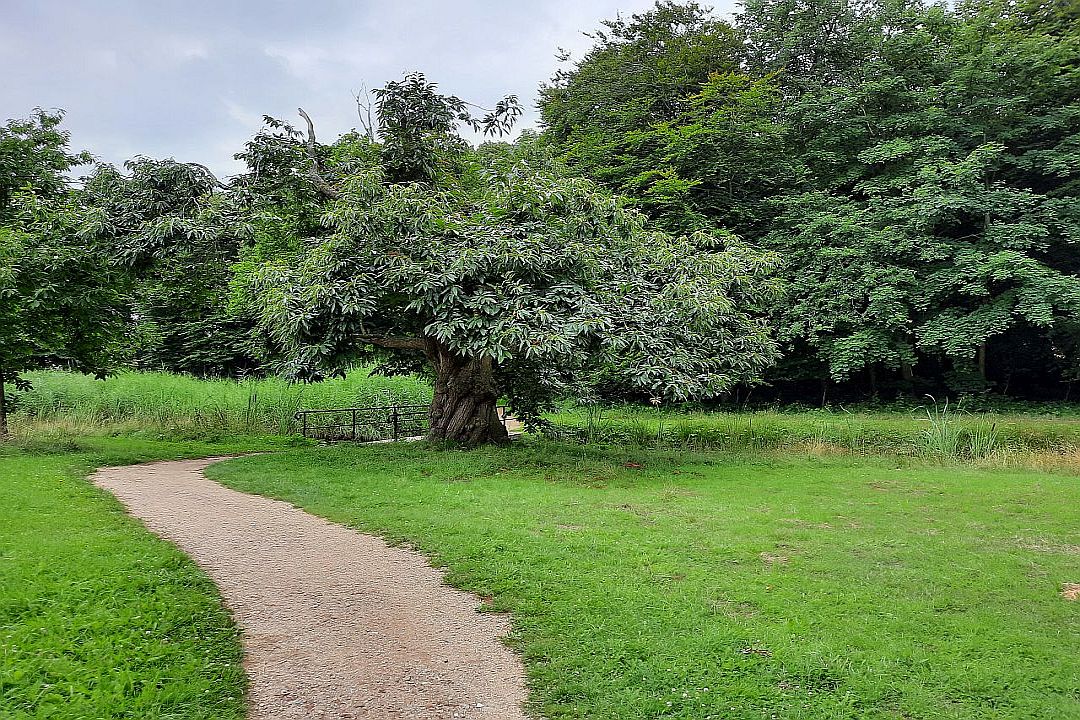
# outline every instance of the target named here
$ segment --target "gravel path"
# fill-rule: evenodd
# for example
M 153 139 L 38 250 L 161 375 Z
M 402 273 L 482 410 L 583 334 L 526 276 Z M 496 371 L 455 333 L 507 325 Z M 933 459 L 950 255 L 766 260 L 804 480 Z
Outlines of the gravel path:
M 149 529 L 176 544 L 212 577 L 243 633 L 245 665 L 250 681 L 248 718 L 317 719 L 482 718 L 521 719 L 525 695 L 522 666 L 518 657 L 498 640 L 510 629 L 506 617 L 477 613 L 478 597 L 447 587 L 422 555 L 308 514 L 286 503 L 233 491 L 206 479 L 201 471 L 215 460 L 198 460 L 100 469 L 93 482 L 115 494 Z

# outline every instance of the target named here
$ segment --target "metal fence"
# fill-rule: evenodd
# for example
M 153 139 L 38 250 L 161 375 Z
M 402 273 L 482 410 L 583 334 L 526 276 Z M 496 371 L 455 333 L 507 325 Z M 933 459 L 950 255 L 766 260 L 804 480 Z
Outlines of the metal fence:
M 385 406 L 300 410 L 294 415 L 304 437 L 331 442 L 342 441 L 370 442 L 375 441 L 394 441 L 424 436 L 430 427 L 429 418 L 429 407 L 425 405 L 389 405 Z M 504 426 L 507 422 L 507 412 L 505 407 L 500 406 L 497 411 Z

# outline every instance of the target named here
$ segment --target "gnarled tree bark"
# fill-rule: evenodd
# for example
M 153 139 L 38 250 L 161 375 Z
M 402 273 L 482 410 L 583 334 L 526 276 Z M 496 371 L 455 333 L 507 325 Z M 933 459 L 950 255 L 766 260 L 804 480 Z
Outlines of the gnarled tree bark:
M 436 379 L 432 402 L 430 407 L 428 440 L 457 442 L 469 446 L 488 444 L 503 444 L 509 442 L 508 432 L 498 416 L 497 403 L 499 395 L 494 379 L 494 363 L 490 357 L 461 357 L 436 339 L 417 337 L 369 337 L 360 338 L 374 345 L 392 349 L 420 350 L 424 353 L 435 371 Z
M 494 380 L 493 360 L 487 357 L 462 357 L 454 353 L 440 343 L 432 342 L 426 352 L 435 370 L 436 380 L 429 416 L 430 421 L 429 440 L 451 441 L 470 446 L 486 444 L 503 444 L 509 441 L 508 433 L 498 416 L 497 406 L 498 394 Z

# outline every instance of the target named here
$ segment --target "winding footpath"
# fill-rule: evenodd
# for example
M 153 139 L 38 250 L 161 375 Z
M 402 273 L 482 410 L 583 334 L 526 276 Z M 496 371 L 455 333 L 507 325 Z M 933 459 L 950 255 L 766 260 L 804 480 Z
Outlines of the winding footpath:
M 99 469 L 92 480 L 112 493 L 151 530 L 177 545 L 213 578 L 242 632 L 245 668 L 249 677 L 249 719 L 380 719 L 419 718 L 524 719 L 525 686 L 520 658 L 499 641 L 510 629 L 506 617 L 477 612 L 478 597 L 448 587 L 422 555 L 311 515 L 286 503 L 234 491 L 208 480 L 201 471 L 215 460 L 196 460 Z

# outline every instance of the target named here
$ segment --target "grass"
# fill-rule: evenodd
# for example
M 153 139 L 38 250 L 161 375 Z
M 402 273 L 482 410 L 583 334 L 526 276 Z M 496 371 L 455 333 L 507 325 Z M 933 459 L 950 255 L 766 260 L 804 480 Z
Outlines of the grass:
M 124 372 L 100 381 L 82 374 L 57 371 L 26 373 L 33 389 L 16 395 L 18 411 L 13 418 L 16 432 L 33 433 L 43 427 L 60 427 L 78 435 L 105 427 L 124 432 L 155 427 L 173 436 L 210 437 L 237 433 L 251 435 L 268 434 L 289 435 L 299 431 L 293 417 L 297 410 L 388 404 L 428 404 L 432 390 L 425 381 L 410 377 L 388 378 L 370 375 L 363 368 L 343 377 L 309 385 L 290 383 L 277 378 L 243 380 L 203 380 L 168 373 Z
M 958 406 L 932 403 L 905 411 L 770 410 L 751 412 L 686 412 L 625 407 L 599 411 L 593 408 L 568 408 L 551 417 L 553 435 L 580 442 L 669 449 L 738 451 L 828 449 L 850 453 L 917 455 L 980 460 L 1032 452 L 1070 454 L 1080 450 L 1080 416 L 1036 416 L 1020 414 L 968 413 Z
M 89 437 L 57 445 L 43 438 L 17 446 L 0 444 L 0 592 L 0 717 L 14 719 L 158 718 L 172 720 L 224 720 L 243 717 L 244 680 L 237 633 L 210 580 L 174 547 L 154 537 L 124 513 L 117 502 L 84 479 L 93 467 L 160 459 L 215 455 L 243 450 L 281 448 L 279 441 L 237 439 L 229 443 L 166 442 L 143 438 Z
M 908 458 L 765 453 L 699 455 L 631 449 L 603 450 L 532 441 L 506 449 L 439 451 L 423 446 L 317 448 L 236 460 L 211 467 L 212 476 L 235 488 L 288 500 L 317 514 L 417 546 L 448 570 L 449 582 L 491 598 L 487 609 L 514 613 L 512 644 L 525 654 L 535 709 L 548 718 L 949 719 L 1080 718 L 1080 606 L 1059 595 L 1065 582 L 1080 582 L 1080 483 L 1069 475 L 981 469 Z
M 704 451 L 814 450 L 862 454 L 894 454 L 1080 469 L 1080 416 L 1065 406 L 1048 407 L 1049 414 L 1030 414 L 1010 406 L 1008 413 L 968 413 L 962 406 L 929 400 L 923 406 L 890 410 L 771 410 L 751 412 L 700 412 L 675 409 L 569 407 L 551 417 L 554 436 L 584 443 Z M 430 384 L 417 377 L 383 378 L 360 369 L 342 378 L 309 385 L 291 384 L 276 378 L 242 381 L 197 379 L 163 373 L 121 373 L 103 381 L 68 372 L 28 373 L 33 389 L 18 394 L 13 429 L 22 438 L 75 438 L 90 434 L 152 433 L 160 437 L 212 440 L 235 435 L 294 434 L 299 431 L 293 414 L 300 408 L 318 409 L 385 404 L 427 404 L 431 396 Z
M 284 452 L 214 465 L 210 474 L 237 488 L 288 500 L 326 517 L 419 546 L 449 571 L 449 581 L 489 598 L 483 609 L 514 612 L 513 644 L 526 658 L 536 711 L 548 718 L 951 719 L 1080 718 L 1080 606 L 1059 596 L 1064 583 L 1079 582 L 1080 415 L 970 414 L 945 403 L 898 411 L 710 413 L 628 408 L 567 410 L 552 418 L 560 436 L 596 444 L 584 447 L 533 439 L 510 448 L 460 452 L 422 446 L 298 448 L 291 417 L 297 408 L 426 401 L 431 389 L 416 379 L 349 378 L 306 387 L 276 381 L 206 381 L 155 373 L 121 374 L 104 382 L 66 373 L 35 373 L 14 417 L 16 439 L 0 451 L 0 718 L 240 718 L 243 683 L 235 632 L 209 581 L 172 547 L 155 539 L 82 478 L 95 466 L 262 449 Z

